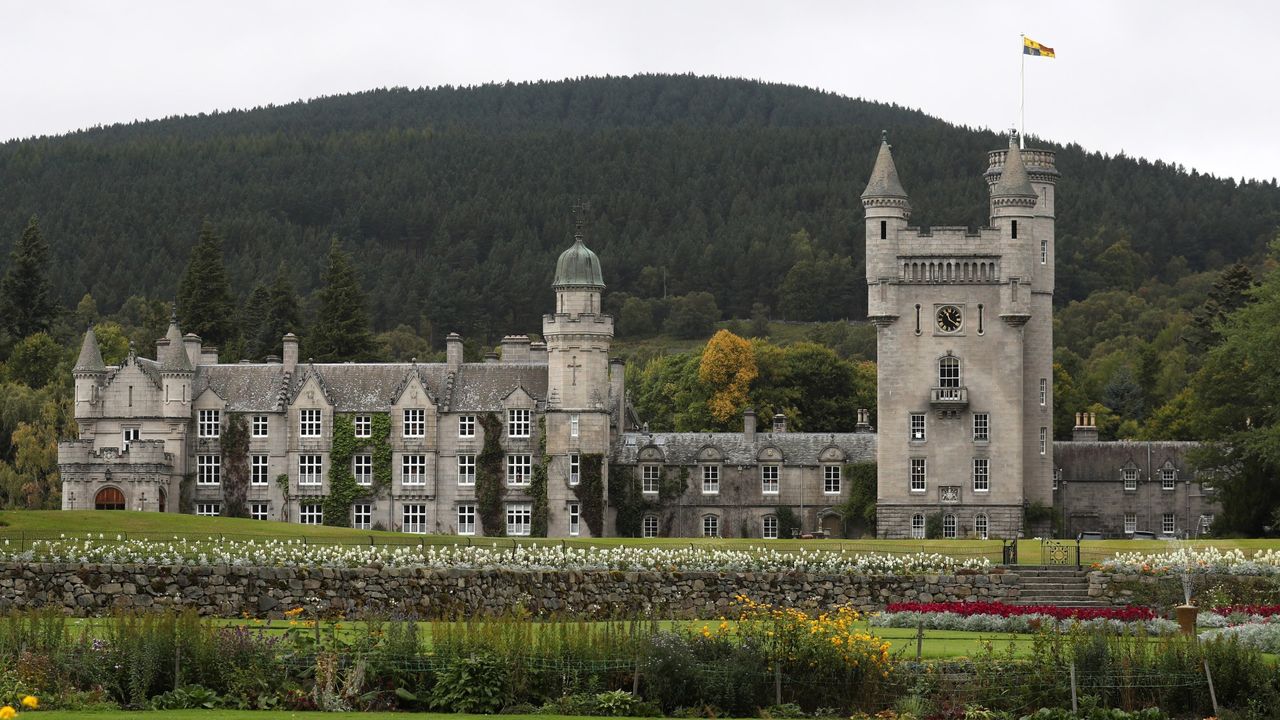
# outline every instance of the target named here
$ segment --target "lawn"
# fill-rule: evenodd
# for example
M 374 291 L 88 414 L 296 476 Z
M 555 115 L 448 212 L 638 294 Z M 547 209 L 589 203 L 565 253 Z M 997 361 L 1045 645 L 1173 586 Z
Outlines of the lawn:
M 46 720 L 107 720 L 125 716 L 139 720 L 333 720 L 335 713 L 323 712 L 204 710 L 132 711 L 124 712 L 113 710 L 93 712 L 51 711 L 38 711 L 34 713 L 20 713 L 19 718 Z M 494 715 L 473 715 L 445 713 L 365 712 L 343 713 L 344 716 L 358 715 L 364 720 L 405 720 L 408 716 L 417 720 L 493 720 Z M 579 720 L 576 716 L 535 715 L 503 715 L 504 720 Z M 584 717 L 580 720 L 597 720 Z

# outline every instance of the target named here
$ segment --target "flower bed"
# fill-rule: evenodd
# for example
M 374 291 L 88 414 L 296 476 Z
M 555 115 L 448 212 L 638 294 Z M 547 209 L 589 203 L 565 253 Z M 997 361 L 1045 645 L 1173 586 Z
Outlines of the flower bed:
M 34 542 L 24 551 L 18 551 L 6 541 L 0 548 L 0 560 L 22 562 L 52 562 L 167 565 L 223 565 L 243 567 L 394 567 L 398 568 L 696 572 L 793 572 L 820 575 L 910 575 L 952 573 L 961 570 L 979 570 L 991 565 L 985 558 L 958 559 L 935 553 L 900 555 L 805 550 L 781 551 L 769 548 L 718 549 L 693 546 L 680 548 L 523 546 L 514 547 L 445 545 L 441 546 L 386 546 L 318 545 L 289 540 L 235 541 L 175 539 L 168 541 L 72 538 Z
M 1240 615 L 1256 616 L 1267 618 L 1280 614 L 1280 605 L 1267 605 L 1241 604 L 1239 605 L 1228 605 L 1215 607 L 1213 611 L 1218 614 L 1226 616 L 1239 614 Z
M 1280 653 L 1280 623 L 1263 622 L 1263 623 L 1251 622 L 1219 629 L 1212 629 L 1200 634 L 1200 638 L 1204 640 L 1219 638 L 1234 638 L 1243 646 L 1263 652 L 1270 653 Z
M 1058 619 L 1074 619 L 1085 620 L 1104 619 L 1128 622 L 1151 620 L 1156 617 L 1153 611 L 1145 607 L 1130 606 L 1091 608 L 1073 608 L 1044 605 L 1013 605 L 997 602 L 935 602 L 929 603 L 905 602 L 886 605 L 886 613 L 912 612 L 917 613 L 950 613 L 963 617 L 978 615 L 989 615 L 1005 618 L 1017 616 L 1043 616 Z
M 1269 576 L 1280 575 L 1280 550 L 1259 550 L 1248 556 L 1239 549 L 1223 551 L 1213 547 L 1195 549 L 1186 548 L 1166 553 L 1118 553 L 1115 557 L 1096 563 L 1093 567 L 1107 572 L 1125 574 L 1162 575 L 1183 573 L 1202 574 L 1206 573 L 1257 576 Z

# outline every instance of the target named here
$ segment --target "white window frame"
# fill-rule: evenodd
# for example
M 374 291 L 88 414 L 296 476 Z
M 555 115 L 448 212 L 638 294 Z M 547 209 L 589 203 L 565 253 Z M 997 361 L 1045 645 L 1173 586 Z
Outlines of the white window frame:
M 778 495 L 780 492 L 780 465 L 775 463 L 760 464 L 761 488 L 762 494 L 769 495 Z
M 362 454 L 353 454 L 352 463 L 352 468 L 353 476 L 357 485 L 367 487 L 372 486 L 373 472 L 373 458 L 371 454 Z
M 916 494 L 927 492 L 927 460 L 924 458 L 914 457 L 909 459 L 909 491 Z
M 985 540 L 989 539 L 989 517 L 984 513 L 976 513 L 974 520 L 974 532 L 977 539 Z
M 508 409 L 508 438 L 527 438 L 531 436 L 531 409 Z
M 317 502 L 305 502 L 299 504 L 299 523 L 305 525 L 323 525 L 323 503 Z
M 719 494 L 720 488 L 720 466 L 717 464 L 704 464 L 702 467 L 702 494 L 707 495 L 715 495 Z
M 197 437 L 202 438 L 216 439 L 220 437 L 221 423 L 221 412 L 217 409 L 202 409 L 198 411 Z
M 366 502 L 362 503 L 354 503 L 352 506 L 352 529 L 368 530 L 372 528 L 372 504 Z
M 304 438 L 318 438 L 322 436 L 322 414 L 320 409 L 312 408 L 299 409 L 299 437 Z
M 910 442 L 924 442 L 927 438 L 927 422 L 925 413 L 909 413 L 909 433 L 908 437 Z
M 569 416 L 570 433 L 570 437 L 579 437 L 580 431 L 580 414 L 574 413 Z
M 506 503 L 507 536 L 527 536 L 531 535 L 532 511 L 531 503 Z
M 577 453 L 572 453 L 568 455 L 569 475 L 568 481 L 571 486 L 579 485 L 581 477 L 581 456 Z
M 1043 265 L 1047 264 L 1048 256 L 1048 242 L 1047 238 L 1041 238 L 1041 258 L 1040 263 Z
M 988 458 L 983 457 L 979 458 L 973 458 L 972 465 L 972 471 L 973 491 L 976 493 L 988 493 L 990 490 L 990 463 Z
M 220 485 L 221 466 L 221 456 L 217 454 L 201 454 L 197 456 L 197 475 L 196 484 L 199 486 L 216 486 Z
M 641 466 L 642 474 L 642 494 L 658 494 L 660 491 L 660 466 L 653 464 L 647 464 Z
M 522 487 L 531 485 L 531 474 L 532 466 L 530 454 L 508 454 L 506 466 L 506 481 L 508 486 L 517 486 Z
M 841 465 L 835 464 L 826 464 L 823 471 L 824 475 L 824 495 L 839 495 L 842 491 L 842 469 Z
M 251 469 L 250 482 L 250 486 L 260 487 L 268 485 L 270 476 L 270 459 L 268 454 L 257 453 L 250 456 L 250 471 Z
M 140 427 L 136 426 L 122 427 L 122 449 L 127 452 L 132 442 L 140 439 Z
M 420 439 L 425 437 L 426 425 L 426 418 L 425 409 L 421 408 L 403 408 L 402 437 L 408 439 Z
M 459 486 L 474 486 L 476 483 L 476 456 L 472 454 L 463 454 L 457 456 L 457 480 Z
M 462 504 L 457 507 L 457 535 L 476 535 L 476 505 L 472 504 Z
M 1047 427 L 1041 426 L 1039 429 L 1039 454 L 1044 457 L 1047 453 Z
M 916 513 L 911 517 L 911 539 L 925 539 L 926 535 L 926 522 L 924 514 Z
M 1138 470 L 1135 468 L 1122 468 L 1123 490 L 1126 492 L 1137 492 Z
M 762 519 L 762 539 L 778 539 L 778 517 L 775 515 L 765 515 Z
M 658 537 L 659 531 L 659 521 L 657 516 L 653 514 L 647 514 L 642 517 L 641 538 L 654 538 Z
M 568 508 L 568 534 L 571 536 L 579 536 L 580 532 L 581 520 L 580 503 L 569 503 Z
M 1131 535 L 1137 531 L 1137 512 L 1125 512 L 1123 516 L 1123 530 L 1126 535 Z
M 708 513 L 702 516 L 703 524 L 703 537 L 717 538 L 721 537 L 719 526 L 719 519 L 718 515 Z
M 1176 514 L 1174 513 L 1167 512 L 1162 514 L 1161 534 L 1167 536 L 1175 535 L 1177 531 Z
M 990 414 L 985 412 L 973 413 L 973 442 L 989 442 L 990 438 Z
M 475 438 L 476 415 L 460 415 L 458 418 L 458 438 Z
M 1164 468 L 1160 469 L 1161 487 L 1162 491 L 1174 491 L 1176 488 L 1176 471 L 1170 468 Z
M 1039 378 L 1039 403 L 1041 407 L 1045 407 L 1047 405 L 1048 393 L 1048 386 L 1046 378 Z
M 960 388 L 962 385 L 961 365 L 959 357 L 949 355 L 943 357 L 938 360 L 938 387 L 943 388 Z
M 401 532 L 412 534 L 425 534 L 429 531 L 428 522 L 428 506 L 424 503 L 407 503 L 401 505 Z
M 367 414 L 354 415 L 353 424 L 354 437 L 359 438 L 371 438 L 372 430 L 371 416 Z
M 424 454 L 411 453 L 401 455 L 401 486 L 423 486 L 427 484 L 427 460 Z
M 298 459 L 298 486 L 308 486 L 313 487 L 323 485 L 323 456 L 319 454 L 299 454 Z
M 957 536 L 957 517 L 952 513 L 947 513 L 943 515 L 942 524 L 942 537 L 945 539 L 955 539 Z
M 269 503 L 265 502 L 255 502 L 249 504 L 249 511 L 250 519 L 264 521 L 269 520 L 270 513 L 269 508 Z
M 195 515 L 206 517 L 216 517 L 221 515 L 221 503 L 197 503 L 195 507 Z
M 269 435 L 269 415 L 258 414 L 252 416 L 251 427 L 251 438 L 267 438 Z

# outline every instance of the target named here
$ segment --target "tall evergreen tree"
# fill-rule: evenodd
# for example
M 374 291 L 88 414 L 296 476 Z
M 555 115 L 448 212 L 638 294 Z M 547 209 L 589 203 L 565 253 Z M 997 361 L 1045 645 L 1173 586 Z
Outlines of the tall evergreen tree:
M 282 350 L 282 337 L 288 333 L 302 334 L 303 330 L 301 303 L 296 289 L 285 270 L 285 265 L 281 263 L 270 288 L 268 321 L 269 321 L 272 353 L 279 355 Z
M 244 354 L 247 359 L 258 360 L 269 354 L 272 343 L 270 335 L 271 327 L 270 316 L 270 290 L 261 282 L 256 285 L 244 304 L 241 314 L 240 331 L 244 339 Z
M 308 356 L 323 362 L 359 361 L 371 359 L 375 352 L 365 296 L 349 256 L 342 248 L 338 239 L 334 238 L 331 244 L 322 280 L 324 284 L 319 294 L 320 306 L 318 315 L 307 342 Z
M 210 222 L 206 220 L 201 227 L 198 243 L 192 251 L 188 265 L 179 287 L 177 302 L 177 312 L 183 331 L 198 334 L 206 344 L 223 346 L 236 337 L 234 303 L 222 253 L 222 242 Z
M 49 330 L 58 310 L 48 273 L 49 259 L 49 249 L 39 229 L 37 217 L 31 216 L 26 228 L 11 254 L 8 266 L 0 284 L 0 308 L 3 312 L 3 327 L 13 342 L 38 332 Z

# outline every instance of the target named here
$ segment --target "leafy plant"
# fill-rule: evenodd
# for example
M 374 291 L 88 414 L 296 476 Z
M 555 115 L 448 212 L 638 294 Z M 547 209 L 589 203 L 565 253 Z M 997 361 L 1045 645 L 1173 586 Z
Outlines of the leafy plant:
M 449 658 L 446 665 L 436 673 L 436 685 L 430 691 L 430 704 L 433 709 L 461 713 L 495 713 L 504 705 L 507 699 L 505 670 L 497 658 L 487 653 L 479 653 L 467 656 L 457 656 Z

